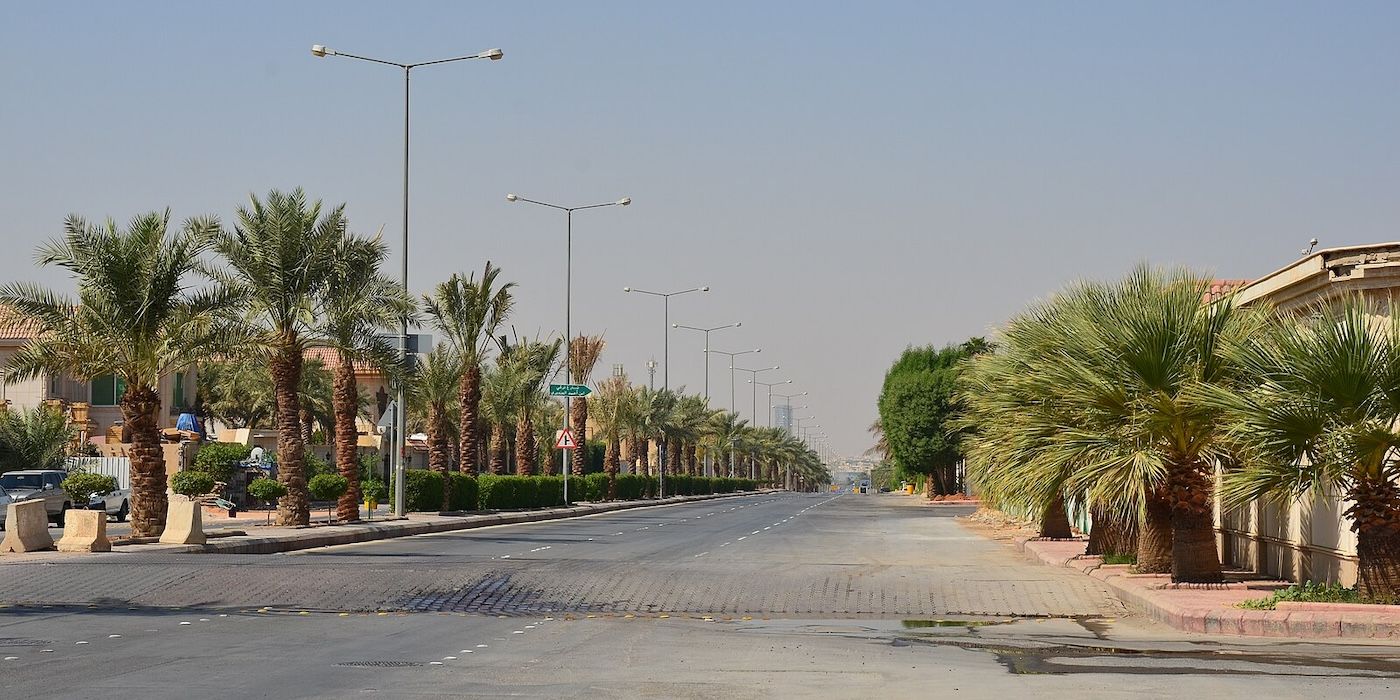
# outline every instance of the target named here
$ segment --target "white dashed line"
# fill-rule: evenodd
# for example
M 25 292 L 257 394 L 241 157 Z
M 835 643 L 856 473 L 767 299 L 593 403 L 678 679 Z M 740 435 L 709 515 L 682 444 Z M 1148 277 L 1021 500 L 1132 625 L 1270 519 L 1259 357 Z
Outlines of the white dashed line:
M 747 539 L 748 536 L 742 536 L 738 538 L 738 541 L 742 541 L 746 539 Z
M 693 555 L 697 558 L 703 556 L 704 556 L 710 552 L 706 551 L 696 555 Z
M 762 531 L 754 531 L 749 534 L 754 535 L 758 534 Z

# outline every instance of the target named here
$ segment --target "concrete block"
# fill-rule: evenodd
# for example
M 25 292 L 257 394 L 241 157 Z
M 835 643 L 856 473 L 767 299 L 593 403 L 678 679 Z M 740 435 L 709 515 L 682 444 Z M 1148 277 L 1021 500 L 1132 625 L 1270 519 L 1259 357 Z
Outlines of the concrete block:
M 65 517 L 64 536 L 56 543 L 59 552 L 111 552 L 111 543 L 106 534 L 107 514 L 100 510 L 69 510 Z
M 52 549 L 55 543 L 48 531 L 49 521 L 44 502 L 39 500 L 8 504 L 5 525 L 6 529 L 4 539 L 0 543 L 0 552 L 10 552 L 21 553 Z
M 166 526 L 160 538 L 160 544 L 205 544 L 206 539 L 202 529 L 202 509 L 198 503 L 183 497 L 169 499 L 167 511 Z

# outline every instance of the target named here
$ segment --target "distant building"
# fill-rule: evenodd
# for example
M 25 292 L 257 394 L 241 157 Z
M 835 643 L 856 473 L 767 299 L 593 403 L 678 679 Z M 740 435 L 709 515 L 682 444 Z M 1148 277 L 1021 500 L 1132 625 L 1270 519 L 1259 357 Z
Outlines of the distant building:
M 781 404 L 774 407 L 774 426 L 783 430 L 790 435 L 793 433 L 793 412 L 790 406 L 785 404 Z

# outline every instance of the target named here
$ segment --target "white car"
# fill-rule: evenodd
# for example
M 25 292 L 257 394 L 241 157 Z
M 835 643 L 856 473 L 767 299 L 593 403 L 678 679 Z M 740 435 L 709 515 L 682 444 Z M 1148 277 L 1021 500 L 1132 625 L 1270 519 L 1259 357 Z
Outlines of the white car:
M 62 470 L 22 470 L 0 474 L 0 487 L 8 491 L 11 501 L 44 500 L 51 523 L 62 528 L 68 510 L 74 507 L 67 493 L 62 489 L 61 484 L 68 474 Z M 128 490 L 120 489 L 103 496 L 97 496 L 86 507 L 91 510 L 102 510 L 119 521 L 125 520 L 130 511 L 130 496 Z

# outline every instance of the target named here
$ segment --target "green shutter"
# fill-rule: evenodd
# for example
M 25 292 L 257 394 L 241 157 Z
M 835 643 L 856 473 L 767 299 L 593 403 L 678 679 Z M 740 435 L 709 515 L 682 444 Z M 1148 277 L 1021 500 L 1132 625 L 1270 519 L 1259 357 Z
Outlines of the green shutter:
M 113 383 L 114 385 L 114 392 L 112 405 L 118 405 L 125 394 L 126 388 L 126 384 L 123 377 L 114 377 Z
M 93 405 L 100 406 L 109 406 L 114 405 L 113 394 L 114 396 L 114 377 L 111 375 L 104 375 L 94 379 L 91 384 L 91 401 Z
M 173 403 L 176 408 L 185 408 L 185 403 L 184 380 L 185 376 L 183 372 L 177 372 L 174 376 L 174 386 Z

